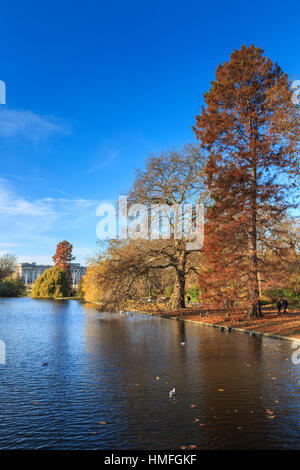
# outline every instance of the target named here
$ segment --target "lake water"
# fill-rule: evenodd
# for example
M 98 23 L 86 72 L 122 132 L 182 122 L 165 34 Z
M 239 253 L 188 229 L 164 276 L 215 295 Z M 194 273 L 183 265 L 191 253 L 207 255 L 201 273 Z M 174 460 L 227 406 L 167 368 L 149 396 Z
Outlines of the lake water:
M 250 336 L 239 332 L 226 333 L 210 327 L 136 314 L 100 313 L 75 301 L 48 301 L 20 298 L 16 299 L 0 299 L 0 339 L 6 343 L 6 365 L 0 365 L 0 449 L 178 449 L 182 446 L 196 445 L 198 449 L 300 449 L 300 365 L 294 365 L 291 360 L 291 342 Z M 169 389 L 176 387 L 176 398 L 169 398 Z

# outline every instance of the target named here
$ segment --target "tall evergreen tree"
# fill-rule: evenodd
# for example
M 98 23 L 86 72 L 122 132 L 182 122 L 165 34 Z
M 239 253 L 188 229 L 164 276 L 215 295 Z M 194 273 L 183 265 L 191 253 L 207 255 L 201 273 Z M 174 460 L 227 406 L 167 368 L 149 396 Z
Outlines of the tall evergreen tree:
M 56 267 L 59 267 L 65 270 L 66 272 L 70 288 L 71 286 L 71 280 L 70 265 L 71 261 L 75 259 L 75 258 L 72 253 L 73 247 L 73 245 L 69 243 L 69 242 L 65 240 L 57 244 L 56 252 L 52 259 L 53 259 L 54 262 Z
M 299 123 L 297 111 L 293 105 L 291 85 L 287 76 L 279 66 L 263 55 L 263 51 L 253 46 L 242 46 L 240 50 L 235 50 L 231 55 L 230 61 L 218 66 L 215 79 L 209 92 L 205 94 L 205 102 L 200 115 L 196 116 L 195 134 L 209 154 L 209 158 L 205 168 L 206 180 L 213 201 L 207 212 L 205 247 L 207 266 L 201 282 L 216 298 L 227 300 L 242 299 L 246 305 L 249 317 L 261 316 L 259 289 L 260 272 L 264 269 L 258 252 L 270 238 L 292 203 L 291 196 L 299 177 L 299 165 L 297 147 L 299 140 Z M 273 245 L 272 250 L 279 250 L 280 246 Z

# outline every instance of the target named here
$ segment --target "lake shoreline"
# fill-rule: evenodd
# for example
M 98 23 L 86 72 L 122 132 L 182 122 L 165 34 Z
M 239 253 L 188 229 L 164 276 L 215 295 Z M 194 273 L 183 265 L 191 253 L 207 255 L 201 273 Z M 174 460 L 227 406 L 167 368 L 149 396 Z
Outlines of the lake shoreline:
M 129 311 L 143 314 L 151 316 L 157 316 L 168 319 L 179 321 L 179 320 L 191 323 L 195 323 L 221 329 L 219 330 L 228 332 L 235 331 L 243 332 L 252 336 L 264 336 L 277 339 L 293 341 L 300 340 L 300 310 L 293 310 L 286 314 L 278 315 L 276 309 L 270 308 L 263 312 L 263 317 L 252 319 L 246 318 L 244 314 L 234 312 L 229 314 L 211 313 L 204 313 L 203 308 L 189 306 L 184 309 L 174 310 L 167 310 L 147 306 L 147 308 L 135 308 L 129 307 L 124 311 Z M 89 303 L 96 306 L 100 310 L 101 303 Z
M 294 341 L 295 340 L 300 340 L 300 311 L 293 311 L 289 313 L 278 316 L 275 310 L 269 310 L 263 313 L 264 317 L 253 319 L 249 319 L 238 313 L 232 313 L 228 316 L 221 314 L 212 313 L 204 314 L 202 309 L 198 307 L 186 307 L 188 308 L 177 310 L 159 310 L 155 311 L 147 310 L 136 310 L 137 312 L 149 315 L 159 316 L 164 318 L 201 324 L 207 326 L 218 328 L 222 331 L 230 332 L 235 331 L 243 332 L 252 336 L 262 336 L 271 337 L 277 339 Z

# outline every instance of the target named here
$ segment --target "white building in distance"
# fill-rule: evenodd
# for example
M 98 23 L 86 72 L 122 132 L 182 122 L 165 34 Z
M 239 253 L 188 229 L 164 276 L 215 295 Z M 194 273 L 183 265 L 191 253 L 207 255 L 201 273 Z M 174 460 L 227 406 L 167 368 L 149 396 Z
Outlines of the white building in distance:
M 44 271 L 54 266 L 49 265 L 39 265 L 34 262 L 30 263 L 19 263 L 16 269 L 15 276 L 19 278 L 24 282 L 25 286 L 31 287 L 35 281 L 38 277 L 42 275 Z M 72 282 L 72 287 L 75 288 L 78 286 L 79 279 L 86 273 L 86 267 L 81 266 L 80 263 L 70 263 L 70 270 Z

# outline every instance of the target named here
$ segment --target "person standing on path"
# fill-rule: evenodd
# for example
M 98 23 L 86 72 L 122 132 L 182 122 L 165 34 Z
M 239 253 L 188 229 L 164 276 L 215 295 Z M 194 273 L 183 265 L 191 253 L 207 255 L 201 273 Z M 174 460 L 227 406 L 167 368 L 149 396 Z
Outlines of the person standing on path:
M 278 297 L 277 302 L 278 315 L 280 315 L 282 306 L 282 305 L 281 301 Z
M 284 315 L 285 314 L 287 313 L 286 309 L 287 311 L 288 303 L 286 299 L 284 299 L 282 305 L 284 310 L 283 311 Z

